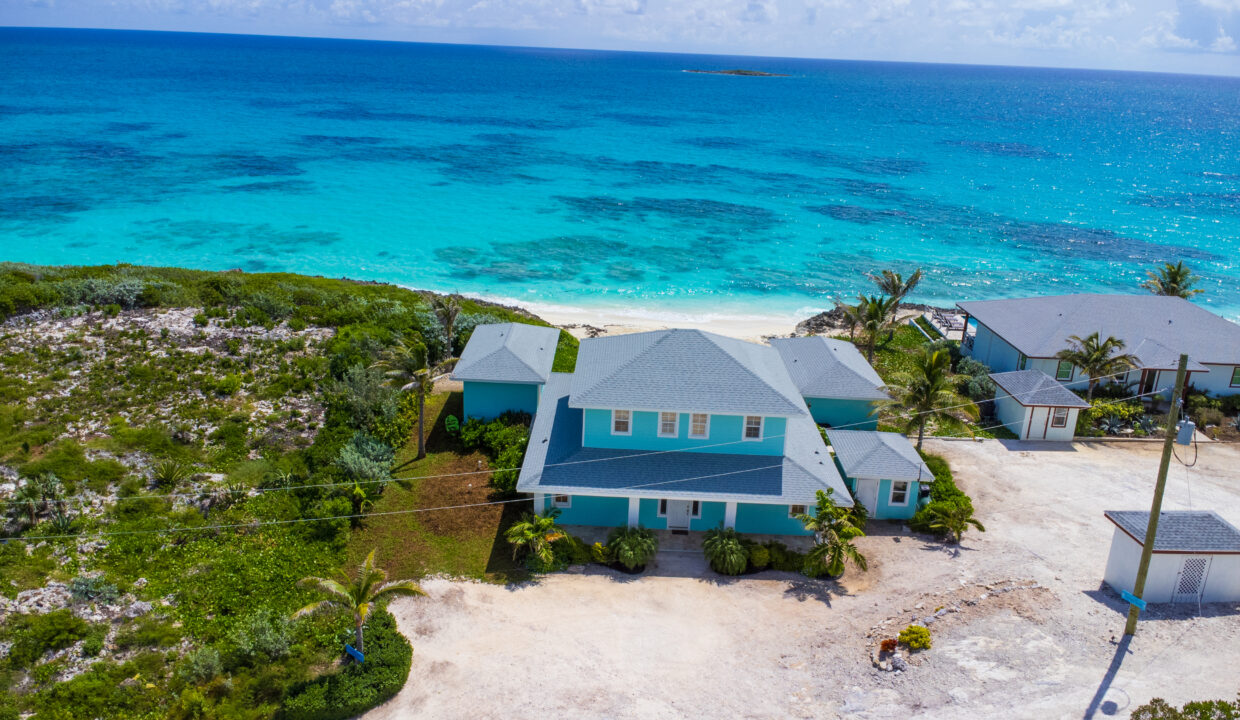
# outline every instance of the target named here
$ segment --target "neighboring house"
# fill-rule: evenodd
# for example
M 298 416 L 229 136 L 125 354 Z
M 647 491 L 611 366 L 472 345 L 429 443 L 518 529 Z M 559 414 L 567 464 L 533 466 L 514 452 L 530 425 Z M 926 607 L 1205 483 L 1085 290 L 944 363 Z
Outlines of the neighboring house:
M 923 484 L 928 487 L 935 477 L 906 436 L 895 433 L 828 429 L 827 432 L 836 461 L 849 487 L 874 519 L 910 519 L 917 510 Z
M 1137 383 L 1135 392 L 1144 393 L 1171 389 L 1181 351 L 1190 357 L 1188 383 L 1217 395 L 1240 394 L 1240 326 L 1176 296 L 1080 294 L 958 303 L 968 317 L 962 351 L 998 372 L 1037 369 L 1072 387 L 1084 387 L 1088 381 L 1076 367 L 1056 359 L 1057 352 L 1068 348 L 1068 336 L 1084 337 L 1096 331 L 1102 339 L 1112 336 L 1125 341 L 1125 352 L 1136 355 L 1138 367 L 1116 381 Z
M 549 379 L 559 338 L 559 329 L 515 323 L 476 325 L 451 377 L 464 383 L 464 414 L 466 418 L 492 419 L 509 411 L 534 413 L 537 409 L 542 387 Z
M 996 385 L 994 404 L 996 417 L 1021 440 L 1043 440 L 1071 442 L 1074 436 L 1079 412 L 1090 407 L 1089 403 L 1042 371 L 1031 369 L 989 374 Z
M 883 381 L 854 344 L 846 341 L 819 336 L 772 339 L 771 344 L 779 353 L 789 374 L 807 405 L 815 422 L 833 427 L 876 430 L 879 405 L 890 398 L 884 388 Z
M 813 508 L 817 491 L 831 489 L 838 504 L 851 507 L 851 499 L 803 399 L 776 349 L 696 330 L 667 330 L 582 340 L 574 374 L 552 373 L 541 396 L 517 489 L 534 495 L 536 511 L 561 508 L 561 523 L 604 526 L 641 525 L 651 529 L 704 530 L 723 525 L 745 533 L 808 534 L 794 516 Z
M 1240 531 L 1214 512 L 1196 511 L 1162 511 L 1160 515 L 1143 597 L 1148 603 L 1189 602 L 1240 602 Z M 1133 592 L 1149 518 L 1149 511 L 1106 511 L 1105 516 L 1116 525 L 1104 577 L 1105 582 L 1117 591 Z

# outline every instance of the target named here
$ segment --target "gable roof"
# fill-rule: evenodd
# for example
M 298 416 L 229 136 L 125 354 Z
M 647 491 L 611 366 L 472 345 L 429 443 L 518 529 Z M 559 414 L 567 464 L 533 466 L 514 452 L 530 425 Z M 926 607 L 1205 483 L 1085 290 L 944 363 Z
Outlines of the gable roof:
M 996 392 L 995 401 L 1009 397 L 1023 406 L 1082 408 L 1089 408 L 1090 404 L 1041 370 L 1028 369 L 1001 373 L 993 373 L 989 375 L 999 388 L 1000 392 Z
M 823 336 L 772 339 L 770 343 L 778 352 L 792 380 L 803 397 L 861 400 L 885 400 L 890 396 L 883 390 L 884 382 L 853 343 Z
M 1178 358 L 1178 352 L 1186 352 L 1192 359 L 1203 363 L 1240 364 L 1240 326 L 1186 300 L 1177 297 L 1150 295 L 1075 294 L 957 303 L 959 308 L 985 325 L 1028 357 L 1051 357 L 1066 348 L 1069 335 L 1084 337 L 1097 330 L 1102 338 L 1113 336 L 1123 340 L 1129 353 L 1148 339 L 1168 349 Z M 1151 357 L 1149 361 L 1165 366 L 1165 359 Z
M 827 433 L 836 456 L 848 477 L 932 482 L 934 478 L 933 473 L 920 456 L 907 437 L 898 433 L 871 431 L 826 429 Z
M 534 384 L 547 382 L 553 364 L 560 331 L 554 328 L 515 323 L 476 325 L 452 375 L 453 380 Z
M 737 415 L 754 414 L 782 416 L 808 416 L 808 411 L 776 351 L 772 348 L 693 329 L 673 329 L 582 340 L 572 379 L 568 407 L 695 411 Z
M 517 486 L 518 491 L 615 497 L 662 497 L 728 502 L 750 502 L 774 504 L 814 504 L 817 490 L 833 489 L 839 504 L 851 506 L 850 496 L 812 420 L 807 416 L 788 419 L 782 456 L 738 454 L 715 452 L 626 450 L 582 447 L 583 410 L 570 407 L 569 392 L 574 376 L 554 372 L 543 389 Z
M 1153 552 L 1182 553 L 1240 553 L 1240 531 L 1213 511 L 1162 511 L 1160 514 Z M 1105 511 L 1104 515 L 1138 543 L 1144 545 L 1150 513 L 1146 511 Z

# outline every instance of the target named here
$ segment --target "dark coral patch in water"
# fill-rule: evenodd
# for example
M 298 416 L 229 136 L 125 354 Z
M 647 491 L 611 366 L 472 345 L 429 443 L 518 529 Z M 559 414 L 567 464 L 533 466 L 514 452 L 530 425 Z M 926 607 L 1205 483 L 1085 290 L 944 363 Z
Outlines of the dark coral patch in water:
M 1016 157 L 1036 159 L 1046 159 L 1059 158 L 1059 154 L 1036 146 L 1020 142 L 1001 142 L 966 140 L 940 140 L 939 145 L 959 147 L 986 154 L 1008 157 Z
M 1172 210 L 1182 214 L 1195 215 L 1201 214 L 1210 215 L 1227 215 L 1240 214 L 1240 192 L 1187 192 L 1161 195 L 1143 194 L 1130 199 L 1128 203 L 1152 208 Z
M 69 215 L 90 209 L 91 204 L 80 196 L 64 195 L 27 195 L 23 196 L 0 196 L 0 219 L 39 222 L 63 222 L 69 220 Z
M 328 246 L 342 241 L 343 237 L 336 232 L 316 230 L 303 225 L 284 230 L 267 223 L 249 223 L 199 220 L 177 221 L 160 219 L 135 223 L 140 229 L 132 234 L 135 240 L 149 244 L 165 244 L 186 249 L 211 244 L 225 244 L 228 253 L 278 256 L 290 250 L 311 245 L 318 246 Z
M 652 216 L 659 216 L 680 222 L 714 222 L 751 231 L 770 228 L 776 223 L 777 217 L 772 211 L 761 207 L 700 198 L 663 198 L 641 197 L 625 200 L 610 196 L 555 196 L 555 199 L 567 205 L 577 214 L 593 219 L 644 221 Z
M 104 126 L 104 131 L 110 133 L 122 134 L 127 133 L 144 132 L 152 129 L 156 127 L 154 123 L 147 122 L 111 122 Z
M 292 176 L 304 174 L 305 170 L 300 167 L 296 159 L 281 157 L 275 157 L 245 153 L 221 154 L 216 161 L 212 163 L 212 169 L 224 176 L 258 177 L 267 176 Z
M 814 213 L 822 214 L 837 220 L 865 225 L 878 224 L 906 224 L 912 219 L 907 213 L 901 210 L 883 209 L 874 209 L 860 206 L 839 204 L 840 205 L 811 206 L 804 208 Z
M 868 157 L 856 157 L 828 150 L 813 150 L 797 148 L 786 151 L 788 157 L 814 165 L 845 169 L 863 175 L 906 175 L 924 172 L 927 166 L 924 161 L 907 158 L 874 156 Z
M 220 186 L 220 191 L 228 193 L 257 193 L 272 192 L 284 194 L 303 194 L 313 191 L 316 185 L 312 182 L 301 180 L 284 180 L 282 181 L 274 181 L 256 182 L 234 185 Z
M 603 112 L 597 114 L 597 117 L 613 120 L 624 124 L 641 127 L 668 127 L 677 123 L 677 119 L 669 116 L 648 114 L 619 112 Z
M 384 142 L 384 138 L 371 136 L 349 136 L 327 135 L 302 135 L 298 141 L 302 145 L 314 147 L 324 147 L 333 148 L 348 147 L 358 145 L 372 145 Z
M 678 138 L 673 142 L 708 149 L 716 149 L 721 150 L 732 149 L 736 149 L 753 146 L 757 142 L 750 139 L 727 137 L 691 137 L 687 138 Z
M 344 106 L 336 108 L 308 111 L 301 114 L 305 116 L 325 119 L 355 121 L 379 121 L 425 123 L 467 126 L 489 126 L 531 130 L 556 130 L 576 127 L 576 124 L 558 120 L 494 116 L 465 115 L 461 116 L 445 116 L 399 111 L 377 111 L 358 106 Z

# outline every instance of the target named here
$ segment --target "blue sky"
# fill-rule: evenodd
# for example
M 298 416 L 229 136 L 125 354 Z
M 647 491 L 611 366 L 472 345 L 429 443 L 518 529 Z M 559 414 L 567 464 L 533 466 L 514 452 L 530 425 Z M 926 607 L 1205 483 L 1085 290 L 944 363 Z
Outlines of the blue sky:
M 0 25 L 122 28 L 658 51 L 1121 69 L 1240 75 L 1240 0 L 0 0 Z

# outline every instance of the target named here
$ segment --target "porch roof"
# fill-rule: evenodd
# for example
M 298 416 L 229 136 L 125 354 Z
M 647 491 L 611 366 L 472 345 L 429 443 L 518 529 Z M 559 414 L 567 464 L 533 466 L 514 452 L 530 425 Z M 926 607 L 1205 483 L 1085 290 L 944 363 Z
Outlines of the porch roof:
M 933 474 L 906 436 L 897 433 L 873 431 L 827 429 L 828 435 L 837 458 L 848 477 L 861 478 L 918 481 L 930 482 L 934 480 Z
M 571 374 L 552 373 L 541 397 L 517 487 L 518 491 L 622 497 L 664 497 L 714 501 L 780 504 L 814 504 L 817 490 L 832 488 L 842 504 L 849 504 L 849 495 L 813 422 L 808 418 L 789 418 L 785 432 L 785 453 L 781 456 L 682 451 L 653 451 L 592 448 L 582 446 L 582 410 L 568 406 Z

